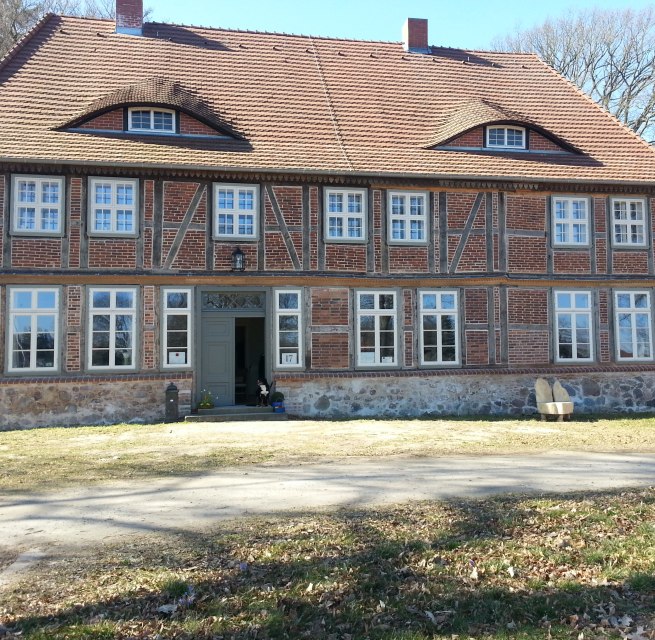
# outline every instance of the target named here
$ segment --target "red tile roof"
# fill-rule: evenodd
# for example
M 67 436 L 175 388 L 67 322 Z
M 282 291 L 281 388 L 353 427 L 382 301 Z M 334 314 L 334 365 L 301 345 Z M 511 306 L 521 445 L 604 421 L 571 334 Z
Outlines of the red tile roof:
M 568 181 L 655 183 L 655 151 L 533 55 L 465 51 L 432 47 L 431 55 L 406 53 L 400 43 L 358 41 L 145 23 L 143 37 L 115 34 L 113 21 L 50 16 L 0 66 L 0 159 L 226 170 L 252 170 L 371 175 L 400 175 Z M 116 92 L 128 92 L 135 85 L 149 86 L 159 77 L 181 87 L 224 123 L 231 123 L 245 141 L 168 139 L 58 131 L 63 123 L 79 117 Z M 569 143 L 582 153 L 560 155 L 436 150 L 425 147 L 451 127 L 453 118 L 469 122 L 471 113 L 461 115 L 462 105 L 483 104 L 496 112 L 514 114 Z

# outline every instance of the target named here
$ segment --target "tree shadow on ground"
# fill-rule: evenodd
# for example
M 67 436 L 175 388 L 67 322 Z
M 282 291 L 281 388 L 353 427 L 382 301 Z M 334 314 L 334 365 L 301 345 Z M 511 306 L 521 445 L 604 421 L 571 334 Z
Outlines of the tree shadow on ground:
M 573 634 L 617 630 L 627 619 L 644 620 L 655 613 L 655 534 L 636 540 L 640 525 L 637 515 L 653 519 L 655 493 L 646 491 L 553 495 L 546 499 L 515 497 L 414 504 L 391 508 L 340 511 L 334 514 L 294 513 L 273 519 L 246 521 L 205 533 L 183 533 L 130 547 L 131 565 L 97 565 L 92 558 L 82 572 L 82 580 L 105 579 L 118 571 L 125 577 L 143 570 L 169 575 L 168 582 L 155 588 L 129 587 L 113 596 L 60 607 L 52 614 L 14 611 L 10 624 L 27 638 L 278 638 L 414 640 L 459 634 L 504 637 L 569 637 Z M 603 562 L 607 537 L 627 549 L 639 543 L 644 560 L 639 571 L 621 555 Z M 632 515 L 615 526 L 615 514 L 622 509 Z M 602 578 L 611 567 L 616 579 Z M 121 558 L 120 550 L 114 549 L 113 558 Z

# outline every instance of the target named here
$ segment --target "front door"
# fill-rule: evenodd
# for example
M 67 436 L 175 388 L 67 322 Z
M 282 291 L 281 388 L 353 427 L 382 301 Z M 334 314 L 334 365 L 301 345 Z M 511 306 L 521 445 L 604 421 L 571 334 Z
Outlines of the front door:
M 234 405 L 235 401 L 235 318 L 231 316 L 224 316 L 216 314 L 204 314 L 202 320 L 202 335 L 201 374 L 202 388 L 210 392 L 216 406 Z

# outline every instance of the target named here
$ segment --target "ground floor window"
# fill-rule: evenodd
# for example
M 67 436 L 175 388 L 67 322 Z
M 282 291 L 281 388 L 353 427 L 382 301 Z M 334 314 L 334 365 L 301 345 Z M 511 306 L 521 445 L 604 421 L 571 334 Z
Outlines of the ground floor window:
M 652 360 L 652 355 L 651 302 L 649 292 L 641 291 L 632 292 L 619 291 L 615 293 L 615 313 L 617 356 L 618 360 Z
M 589 361 L 593 360 L 592 333 L 591 297 L 590 291 L 554 291 L 556 328 L 556 361 Z
M 135 355 L 136 288 L 90 288 L 89 296 L 89 369 L 132 369 L 136 368 Z
M 455 364 L 459 363 L 458 312 L 458 297 L 456 291 L 421 291 L 419 295 L 420 335 L 421 364 L 426 365 Z
M 391 291 L 357 291 L 356 296 L 357 348 L 357 366 L 388 366 L 397 364 L 397 337 L 396 324 L 397 314 L 396 293 Z
M 41 288 L 35 289 L 9 288 L 9 318 L 8 345 L 9 356 L 8 371 L 13 372 L 44 371 L 55 371 L 58 367 L 59 333 L 58 329 L 59 319 L 59 290 L 55 288 Z
M 162 325 L 163 331 L 162 341 L 163 349 L 163 368 L 185 367 L 191 365 L 191 328 L 192 294 L 191 289 L 164 289 L 162 293 L 163 301 L 163 321 Z
M 274 295 L 275 303 L 275 336 L 276 368 L 297 368 L 302 367 L 302 317 L 301 302 L 302 296 L 300 290 L 276 290 Z

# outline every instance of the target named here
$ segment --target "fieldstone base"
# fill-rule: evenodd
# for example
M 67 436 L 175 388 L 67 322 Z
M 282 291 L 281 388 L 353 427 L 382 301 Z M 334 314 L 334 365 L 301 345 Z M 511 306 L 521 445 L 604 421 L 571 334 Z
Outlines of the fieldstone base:
M 380 416 L 393 417 L 413 417 L 447 415 L 532 415 L 537 413 L 534 383 L 537 377 L 544 377 L 552 384 L 556 378 L 563 384 L 575 405 L 573 419 L 576 413 L 644 412 L 655 411 L 655 374 L 641 373 L 612 372 L 602 373 L 565 374 L 554 376 L 539 374 L 502 374 L 418 376 L 340 377 L 330 376 L 313 378 L 281 379 L 276 382 L 276 390 L 284 393 L 287 413 L 303 417 L 348 418 Z
M 3 382 L 0 386 L 0 430 L 24 429 L 38 427 L 109 424 L 124 422 L 155 422 L 164 420 L 165 408 L 165 390 L 171 379 L 179 389 L 180 415 L 190 411 L 192 378 L 157 377 L 151 378 L 137 377 L 82 381 L 67 379 L 62 381 L 41 379 L 37 382 L 21 380 Z

